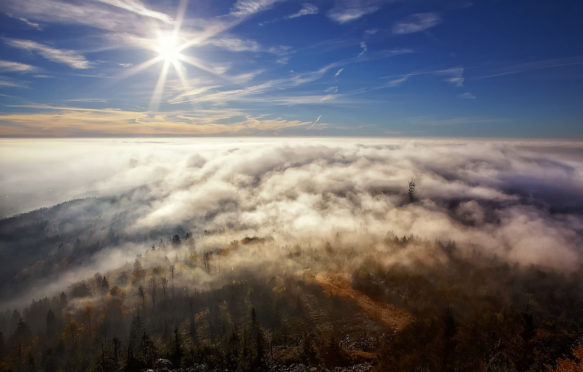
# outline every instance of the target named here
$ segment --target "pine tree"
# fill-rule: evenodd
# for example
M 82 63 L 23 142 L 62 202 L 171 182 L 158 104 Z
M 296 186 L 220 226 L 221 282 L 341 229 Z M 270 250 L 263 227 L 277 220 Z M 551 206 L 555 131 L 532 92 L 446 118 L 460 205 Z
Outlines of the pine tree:
M 252 367 L 256 369 L 262 367 L 265 363 L 264 355 L 265 347 L 265 339 L 262 331 L 257 321 L 256 316 L 255 308 L 252 308 L 251 313 L 251 333 L 250 331 L 252 350 Z
M 174 348 L 172 357 L 172 361 L 177 368 L 181 365 L 181 361 L 183 353 L 180 334 L 178 328 L 176 327 L 174 331 Z
M 54 336 L 56 332 L 56 321 L 54 312 L 50 309 L 47 313 L 46 318 L 46 333 L 49 338 Z
M 126 371 L 135 371 L 139 370 L 141 366 L 138 358 L 138 354 L 140 350 L 140 342 L 141 336 L 144 332 L 143 324 L 139 315 L 136 315 L 132 320 L 129 333 L 127 349 L 126 366 Z

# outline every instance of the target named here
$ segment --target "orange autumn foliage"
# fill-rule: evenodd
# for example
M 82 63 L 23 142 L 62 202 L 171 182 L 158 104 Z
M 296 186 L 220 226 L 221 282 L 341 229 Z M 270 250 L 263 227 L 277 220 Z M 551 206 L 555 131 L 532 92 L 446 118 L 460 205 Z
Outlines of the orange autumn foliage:
M 583 372 L 583 341 L 577 345 L 577 346 L 573 348 L 573 354 L 576 360 L 568 358 L 560 358 L 558 359 L 554 368 L 548 366 L 548 371 L 555 372 Z

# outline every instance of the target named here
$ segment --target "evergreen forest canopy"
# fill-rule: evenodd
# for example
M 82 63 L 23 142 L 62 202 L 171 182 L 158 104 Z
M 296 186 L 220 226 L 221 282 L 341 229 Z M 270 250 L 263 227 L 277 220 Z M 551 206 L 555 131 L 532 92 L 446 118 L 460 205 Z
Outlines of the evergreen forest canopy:
M 0 224 L 0 371 L 55 371 L 236 370 L 390 370 L 577 371 L 583 360 L 583 290 L 582 275 L 583 203 L 583 154 L 579 143 L 560 142 L 414 141 L 253 139 L 203 141 L 171 140 L 152 143 L 142 140 L 92 141 L 62 144 L 68 150 L 45 159 L 18 159 L 18 151 L 2 166 L 9 171 L 0 186 L 17 203 L 4 202 Z M 50 187 L 53 197 L 48 199 L 32 183 Z M 3 148 L 32 146 L 14 141 L 5 143 Z M 32 181 L 21 187 L 21 179 Z

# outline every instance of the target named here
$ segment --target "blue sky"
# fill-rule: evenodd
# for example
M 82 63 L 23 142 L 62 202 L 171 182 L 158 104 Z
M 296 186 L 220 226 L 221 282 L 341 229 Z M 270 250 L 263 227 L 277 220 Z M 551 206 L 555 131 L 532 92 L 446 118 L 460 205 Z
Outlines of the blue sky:
M 469 137 L 583 137 L 583 3 L 579 0 L 549 1 L 486 1 L 360 0 L 296 1 L 288 0 L 184 1 L 94 0 L 90 1 L 38 0 L 3 0 L 0 4 L 0 136 L 69 137 L 103 136 L 198 135 Z

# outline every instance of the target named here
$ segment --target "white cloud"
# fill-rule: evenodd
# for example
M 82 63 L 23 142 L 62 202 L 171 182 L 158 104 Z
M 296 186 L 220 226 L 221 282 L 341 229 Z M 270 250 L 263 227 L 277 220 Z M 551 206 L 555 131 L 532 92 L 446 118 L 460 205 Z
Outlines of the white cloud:
M 36 208 L 90 195 L 80 210 L 91 210 L 96 216 L 92 231 L 112 231 L 129 240 L 143 235 L 157 240 L 177 226 L 193 233 L 198 249 L 215 248 L 247 236 L 270 237 L 270 243 L 251 257 L 246 249 L 221 258 L 225 267 L 237 266 L 244 259 L 260 264 L 285 260 L 293 246 L 308 247 L 312 254 L 330 242 L 337 252 L 348 246 L 354 253 L 348 261 L 345 254 L 325 255 L 325 267 L 350 272 L 369 256 L 387 265 L 407 264 L 413 254 L 427 262 L 435 258 L 422 242 L 455 241 L 460 256 L 477 254 L 484 259 L 494 256 L 503 261 L 525 267 L 536 265 L 544 270 L 577 271 L 583 262 L 582 203 L 578 197 L 583 187 L 583 161 L 579 142 L 562 142 L 438 140 L 241 138 L 231 139 L 187 139 L 68 140 L 4 140 L 0 186 L 6 198 L 0 209 L 2 217 L 14 207 Z M 93 257 L 89 256 L 83 261 L 97 263 L 101 272 L 116 268 L 132 256 L 118 255 L 122 251 L 138 252 L 121 241 L 119 247 L 106 247 Z M 414 235 L 419 243 L 397 251 L 386 242 L 389 237 Z M 55 218 L 66 218 L 70 224 L 88 223 L 86 218 L 71 218 L 77 212 L 62 205 Z M 415 201 L 408 201 L 408 182 L 413 176 L 416 182 Z M 314 121 L 296 125 L 319 129 L 322 118 L 319 114 Z M 282 121 L 275 119 L 266 124 L 273 132 L 282 129 Z M 61 273 L 63 278 L 79 269 L 74 265 Z M 265 125 L 258 119 L 248 121 L 251 127 Z M 116 224 L 111 226 L 111 216 L 116 216 Z
M 233 6 L 231 10 L 231 14 L 238 17 L 244 17 L 249 16 L 254 14 L 268 9 L 272 7 L 278 0 L 237 0 Z
M 471 100 L 475 100 L 477 97 L 473 94 L 469 92 L 466 92 L 459 95 L 458 94 L 458 98 Z
M 273 47 L 264 47 L 254 40 L 238 38 L 238 37 L 231 35 L 225 35 L 211 38 L 200 44 L 212 45 L 233 52 L 257 52 L 274 54 L 282 58 L 286 58 L 286 55 L 290 53 L 291 47 L 282 45 Z
M 322 115 L 318 115 L 318 116 L 314 121 L 311 126 L 306 129 L 310 130 L 314 129 L 317 124 L 319 124 L 320 121 L 322 117 Z
M 0 87 L 19 88 L 26 88 L 29 87 L 25 84 L 11 80 L 4 79 L 0 78 Z
M 436 71 L 436 74 L 440 75 L 445 76 L 445 81 L 458 87 L 463 87 L 464 83 L 464 67 L 454 67 L 452 68 Z
M 38 69 L 34 66 L 17 62 L 8 61 L 2 60 L 0 60 L 0 71 L 19 72 L 33 72 L 37 70 Z
M 236 84 L 243 84 L 248 83 L 256 78 L 256 77 L 264 72 L 264 70 L 253 70 L 255 71 L 251 71 L 231 76 L 228 78 Z
M 391 79 L 382 87 L 394 87 L 400 85 L 405 82 L 409 80 L 412 76 L 422 76 L 433 75 L 442 76 L 445 81 L 458 87 L 463 87 L 464 83 L 464 68 L 460 66 L 446 69 L 418 72 L 412 72 L 401 76 L 396 78 L 392 77 L 386 77 Z M 468 93 L 457 97 L 471 99 Z
M 40 24 L 31 21 L 23 17 L 19 17 L 18 19 L 26 24 L 31 27 L 37 30 L 41 30 Z
M 503 67 L 489 74 L 477 77 L 478 79 L 492 78 L 515 74 L 544 69 L 551 69 L 579 65 L 583 65 L 583 57 L 568 57 L 566 58 L 560 58 L 541 60 L 530 62 L 517 64 Z
M 340 62 L 335 62 L 324 66 L 317 70 L 299 73 L 294 73 L 290 76 L 286 78 L 268 80 L 252 85 L 248 85 L 244 87 L 236 87 L 213 84 L 212 88 L 200 90 L 195 94 L 180 94 L 176 97 L 170 100 L 170 103 L 181 103 L 189 101 L 196 102 L 207 102 L 221 105 L 228 102 L 241 101 L 246 101 L 263 102 L 277 104 L 300 104 L 332 102 L 337 97 L 330 95 L 319 96 L 320 95 L 274 96 L 273 92 L 279 92 L 283 89 L 296 87 L 313 82 L 323 77 L 328 71 L 339 66 Z
M 75 51 L 59 49 L 55 48 L 29 40 L 5 39 L 7 44 L 13 47 L 36 52 L 45 58 L 54 62 L 65 64 L 74 69 L 86 69 L 90 67 L 90 63 L 82 55 Z
M 417 13 L 410 16 L 406 19 L 402 21 L 395 23 L 392 29 L 394 34 L 406 34 L 418 32 L 426 30 L 433 27 L 437 25 L 442 21 L 440 16 L 436 13 Z
M 88 103 L 103 103 L 107 102 L 107 99 L 101 98 L 72 98 L 70 99 L 66 99 L 65 101 L 69 102 Z
M 552 208 L 573 208 L 573 198 L 583 188 L 583 169 L 577 143 L 498 142 L 449 140 L 372 140 L 246 139 L 209 141 L 192 139 L 146 144 L 144 140 L 132 140 L 115 143 L 94 141 L 57 146 L 53 143 L 36 144 L 34 155 L 25 152 L 22 145 L 11 144 L 3 165 L 2 188 L 8 196 L 25 192 L 42 203 L 42 191 L 49 186 L 63 200 L 90 190 L 99 195 L 116 194 L 142 186 L 141 198 L 121 198 L 120 205 L 107 203 L 108 207 L 132 211 L 125 222 L 127 235 L 144 228 L 148 232 L 158 227 L 178 225 L 194 232 L 210 231 L 216 239 L 232 240 L 234 236 L 271 236 L 275 247 L 311 240 L 318 247 L 318 242 L 345 236 L 364 243 L 361 249 L 379 249 L 388 232 L 400 236 L 414 235 L 424 240 L 455 240 L 459 249 L 475 250 L 520 265 L 538 265 L 549 268 L 574 269 L 582 262 L 581 245 L 583 220 L 578 212 L 551 213 Z M 416 179 L 416 202 L 408 203 L 407 188 L 411 176 Z M 78 170 L 73 183 L 66 176 L 72 169 Z M 319 115 L 309 126 L 317 128 L 323 117 Z M 93 153 L 104 154 L 96 164 Z M 270 125 L 277 130 L 279 124 L 275 119 Z M 21 179 L 32 180 L 23 186 Z M 235 226 L 226 232 L 224 226 Z
M 246 99 L 246 101 L 253 102 L 261 102 L 273 105 L 303 105 L 326 104 L 336 104 L 346 102 L 343 100 L 341 100 L 342 96 L 337 94 L 327 94 L 323 95 L 311 94 L 306 94 L 302 95 L 273 96 L 267 98 L 262 97 L 260 98 L 250 99 Z
M 283 56 L 285 57 L 281 57 L 277 58 L 276 63 L 284 65 L 288 63 L 290 58 L 291 57 Z
M 79 3 L 75 2 L 66 2 L 58 0 L 36 0 L 32 1 L 10 0 L 5 0 L 4 4 L 7 10 L 16 15 L 31 20 L 65 24 L 81 24 L 100 29 L 120 33 L 127 32 L 142 35 L 148 34 L 152 23 L 163 22 L 169 20 L 160 13 L 153 18 L 151 17 L 157 13 L 152 13 L 148 16 L 139 15 L 139 11 L 148 13 L 146 8 L 140 8 L 137 2 L 127 1 L 117 1 L 118 5 L 127 7 L 128 12 L 122 11 L 102 2 L 95 1 Z
M 167 14 L 149 9 L 138 0 L 97 0 L 103 3 L 140 15 L 140 16 L 149 17 L 159 20 L 165 23 L 172 23 L 173 21 L 172 17 L 168 16 Z
M 361 51 L 359 53 L 357 57 L 360 57 L 366 53 L 368 49 L 367 46 L 366 42 L 362 41 L 361 40 L 360 45 Z
M 412 75 L 413 74 L 406 74 L 399 78 L 394 79 L 389 81 L 386 85 L 389 87 L 393 87 L 398 86 L 407 81 Z
M 479 124 L 483 124 L 500 123 L 505 121 L 505 119 L 497 118 L 471 117 L 454 117 L 443 119 L 439 119 L 427 117 L 419 117 L 415 118 L 411 118 L 407 120 L 408 123 L 420 126 L 443 126 L 458 125 Z
M 344 68 L 340 68 L 340 70 L 339 68 L 335 74 L 335 77 L 337 77 L 343 72 Z
M 356 20 L 368 14 L 374 13 L 381 8 L 382 1 L 378 0 L 337 0 L 334 7 L 328 12 L 328 17 L 334 21 L 342 24 Z
M 308 15 L 311 15 L 318 14 L 319 10 L 318 7 L 312 4 L 308 3 L 304 3 L 299 11 L 287 17 L 291 19 L 296 18 Z
M 244 40 L 239 38 L 233 37 L 221 37 L 219 38 L 214 38 L 209 40 L 208 43 L 218 47 L 237 52 L 247 51 L 256 52 L 261 50 L 261 46 L 256 41 L 250 40 Z

